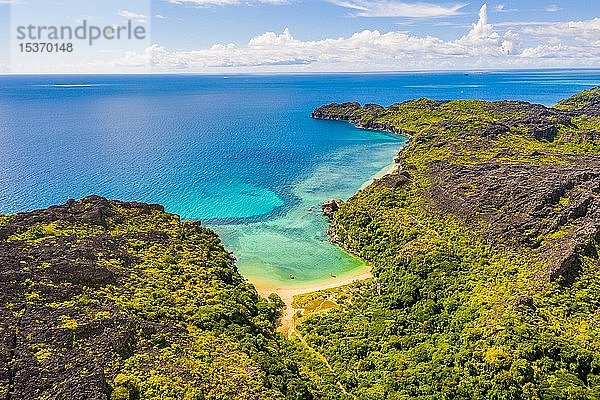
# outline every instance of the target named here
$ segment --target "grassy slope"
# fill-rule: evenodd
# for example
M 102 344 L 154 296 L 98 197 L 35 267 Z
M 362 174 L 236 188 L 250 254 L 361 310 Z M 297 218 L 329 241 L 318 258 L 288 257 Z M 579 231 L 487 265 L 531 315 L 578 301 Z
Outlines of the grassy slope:
M 300 327 L 308 343 L 324 355 L 350 392 L 362 399 L 432 399 L 436 398 L 507 399 L 600 399 L 600 267 L 596 250 L 581 258 L 581 265 L 574 280 L 547 280 L 548 261 L 542 255 L 545 243 L 577 227 L 577 222 L 541 233 L 532 240 L 537 246 L 515 244 L 505 239 L 484 240 L 487 220 L 474 212 L 468 220 L 463 215 L 476 206 L 467 204 L 454 212 L 442 212 L 431 199 L 435 165 L 445 170 L 475 167 L 493 161 L 498 166 L 584 166 L 588 156 L 600 153 L 600 144 L 581 132 L 600 131 L 600 120 L 597 116 L 579 115 L 557 124 L 558 130 L 550 140 L 537 137 L 527 122 L 528 112 L 521 107 L 475 101 L 456 101 L 441 103 L 423 99 L 392 106 L 375 116 L 360 109 L 354 112 L 354 123 L 413 133 L 411 143 L 402 155 L 402 163 L 410 178 L 404 185 L 374 184 L 354 196 L 336 213 L 334 227 L 340 243 L 374 263 L 375 283 L 327 314 L 309 317 Z M 596 99 L 599 89 L 560 103 L 562 109 L 583 109 L 588 98 Z M 506 123 L 511 130 L 492 136 L 479 134 L 493 123 Z M 561 197 L 555 207 L 567 206 L 570 199 Z M 458 197 L 459 188 L 451 188 L 447 198 Z M 554 122 L 562 117 L 550 113 L 543 118 Z

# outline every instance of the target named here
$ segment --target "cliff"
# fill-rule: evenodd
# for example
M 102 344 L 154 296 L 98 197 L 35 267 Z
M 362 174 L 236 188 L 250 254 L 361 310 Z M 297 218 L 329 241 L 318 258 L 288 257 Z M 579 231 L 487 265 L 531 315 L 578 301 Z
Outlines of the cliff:
M 352 103 L 326 105 L 315 110 L 312 117 L 347 121 L 360 127 L 409 134 L 410 142 L 399 155 L 400 170 L 375 182 L 339 206 L 331 218 L 333 240 L 373 263 L 374 283 L 352 297 L 352 303 L 340 299 L 338 307 L 325 315 L 309 317 L 301 327 L 306 341 L 327 358 L 350 394 L 366 399 L 410 398 L 517 399 L 588 399 L 600 397 L 600 283 L 598 251 L 600 239 L 600 87 L 576 95 L 550 107 L 515 101 L 435 101 L 422 98 L 385 107 Z
M 404 185 L 410 176 L 427 182 L 423 195 L 436 210 L 459 218 L 487 242 L 532 248 L 547 263 L 547 277 L 554 280 L 577 270 L 579 254 L 589 254 L 600 238 L 600 205 L 598 197 L 600 186 L 600 157 L 593 148 L 600 137 L 597 130 L 600 125 L 600 89 L 594 89 L 560 102 L 554 109 L 522 102 L 438 101 L 423 99 L 396 104 L 386 108 L 375 105 L 361 106 L 357 103 L 332 104 L 317 108 L 311 116 L 321 119 L 344 120 L 363 128 L 389 131 L 411 136 L 411 143 L 400 155 L 398 160 L 402 165 L 400 173 L 386 177 L 380 182 L 389 185 Z
M 113 201 L 96 196 L 42 210 L 0 217 L 0 398 L 7 399 L 227 399 L 261 399 L 284 398 L 292 394 L 309 398 L 317 385 L 301 377 L 291 355 L 297 351 L 273 331 L 282 306 L 280 298 L 260 299 L 253 287 L 241 277 L 217 235 L 197 222 L 181 221 L 178 216 L 166 213 L 161 206 Z

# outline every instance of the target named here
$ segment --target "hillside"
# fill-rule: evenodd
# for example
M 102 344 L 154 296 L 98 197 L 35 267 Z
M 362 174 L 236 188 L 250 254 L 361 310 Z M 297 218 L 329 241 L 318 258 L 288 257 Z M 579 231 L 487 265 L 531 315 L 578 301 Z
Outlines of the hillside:
M 598 259 L 600 229 L 600 89 L 589 90 L 561 102 L 554 108 L 513 101 L 494 102 L 414 100 L 385 107 L 355 103 L 333 104 L 315 109 L 314 118 L 345 120 L 364 128 L 385 130 L 410 135 L 410 144 L 398 154 L 399 169 L 356 194 L 333 215 L 331 233 L 333 241 L 372 262 L 375 281 L 327 313 L 307 318 L 300 327 L 308 343 L 325 356 L 349 392 L 362 399 L 430 399 L 437 398 L 490 399 L 600 399 L 600 263 Z
M 282 398 L 309 399 L 328 391 L 327 383 L 321 384 L 328 376 L 320 361 L 315 361 L 274 332 L 274 326 L 281 309 L 281 300 L 276 296 L 260 300 L 254 287 L 240 276 L 216 234 L 197 222 L 181 221 L 178 216 L 166 213 L 161 206 L 111 201 L 95 195 L 78 201 L 71 200 L 64 205 L 0 218 L 0 398 L 7 399 L 273 399 Z M 308 379 L 314 373 L 324 379 Z M 293 358 L 304 360 L 300 366 Z

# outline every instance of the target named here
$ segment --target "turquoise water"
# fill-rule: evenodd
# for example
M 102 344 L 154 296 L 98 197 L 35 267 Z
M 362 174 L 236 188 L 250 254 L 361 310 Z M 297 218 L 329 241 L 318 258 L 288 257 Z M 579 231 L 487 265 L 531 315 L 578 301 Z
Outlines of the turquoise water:
M 361 131 L 350 133 L 361 137 L 352 139 L 356 142 L 331 153 L 293 186 L 292 193 L 299 201 L 279 216 L 262 221 L 213 226 L 224 240 L 235 251 L 242 272 L 260 284 L 283 286 L 300 286 L 323 280 L 331 280 L 330 274 L 334 274 L 338 280 L 364 266 L 364 262 L 331 245 L 326 235 L 327 221 L 321 214 L 321 204 L 330 197 L 347 199 L 367 180 L 389 164 L 406 139 L 378 132 Z M 382 141 L 381 136 L 388 136 L 389 140 Z M 295 275 L 294 281 L 290 280 L 289 274 Z
M 489 100 L 520 99 L 549 105 L 576 92 L 600 84 L 600 71 L 520 71 L 485 73 L 430 73 L 339 75 L 209 76 L 0 76 L 0 213 L 10 213 L 40 208 L 94 193 L 112 198 L 161 203 L 169 211 L 191 219 L 200 219 L 220 233 L 226 246 L 237 254 L 239 269 L 253 281 L 285 285 L 303 285 L 329 278 L 329 272 L 341 277 L 363 267 L 362 262 L 329 244 L 325 236 L 326 222 L 320 215 L 320 204 L 329 198 L 348 198 L 376 173 L 387 166 L 405 139 L 381 132 L 364 132 L 344 123 L 312 120 L 309 115 L 315 107 L 333 101 L 355 101 L 387 104 L 419 97 L 439 99 L 478 98 Z

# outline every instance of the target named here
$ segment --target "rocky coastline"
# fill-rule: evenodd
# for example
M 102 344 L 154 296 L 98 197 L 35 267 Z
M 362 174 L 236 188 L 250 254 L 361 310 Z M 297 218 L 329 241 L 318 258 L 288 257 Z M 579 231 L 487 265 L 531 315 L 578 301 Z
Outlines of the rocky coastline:
M 588 143 L 598 136 L 598 131 L 589 126 L 588 119 L 596 120 L 600 114 L 600 89 L 594 89 L 561 102 L 552 107 L 514 101 L 487 102 L 415 100 L 384 107 L 372 104 L 362 106 L 355 102 L 327 104 L 314 110 L 312 117 L 318 119 L 346 121 L 364 129 L 387 131 L 412 137 L 407 147 L 402 148 L 394 161 L 398 164 L 398 170 L 377 180 L 373 184 L 397 188 L 406 184 L 417 169 L 410 159 L 415 152 L 445 149 L 447 153 L 443 160 L 432 160 L 419 167 L 418 173 L 424 175 L 431 183 L 425 194 L 438 211 L 457 216 L 473 227 L 477 225 L 482 236 L 489 243 L 500 243 L 539 249 L 539 254 L 547 264 L 547 279 L 554 280 L 577 272 L 580 256 L 592 254 L 600 240 L 600 156 L 570 149 L 568 143 Z M 511 136 L 546 144 L 565 144 L 566 149 L 520 148 L 504 142 Z M 339 207 L 324 206 L 324 214 L 331 220 L 330 236 L 332 241 L 350 249 L 346 244 L 340 242 L 336 229 L 335 212 Z M 539 237 L 553 235 L 557 237 L 545 241 Z
M 185 221 L 154 204 L 114 201 L 95 195 L 46 209 L 0 216 L 0 397 L 7 399 L 74 399 L 131 400 L 155 398 L 252 399 L 439 398 L 441 393 L 450 398 L 597 398 L 600 391 L 600 307 L 600 87 L 576 95 L 550 107 L 514 101 L 438 101 L 419 99 L 386 107 L 354 103 L 332 104 L 315 109 L 313 118 L 347 121 L 365 129 L 383 130 L 412 137 L 395 159 L 396 168 L 344 201 L 331 199 L 322 205 L 322 213 L 330 220 L 330 240 L 372 264 L 374 279 L 345 292 L 327 294 L 328 309 L 304 317 L 301 326 L 291 326 L 299 340 L 288 340 L 275 332 L 284 304 L 276 294 L 263 297 L 237 272 L 235 257 L 224 248 L 216 234 L 196 221 Z M 287 303 L 296 292 L 286 293 Z
M 582 92 L 551 107 L 516 101 L 435 101 L 422 98 L 385 107 L 352 103 L 326 105 L 315 110 L 313 118 L 347 121 L 359 127 L 408 134 L 411 140 L 398 156 L 399 169 L 362 189 L 344 203 L 329 203 L 325 210 L 330 222 L 330 240 L 371 263 L 374 279 L 353 293 L 351 301 L 343 294 L 327 297 L 338 305 L 323 315 L 312 315 L 302 320 L 302 338 L 328 360 L 356 398 L 441 398 L 537 399 L 598 398 L 600 390 L 599 328 L 600 274 L 600 87 Z

